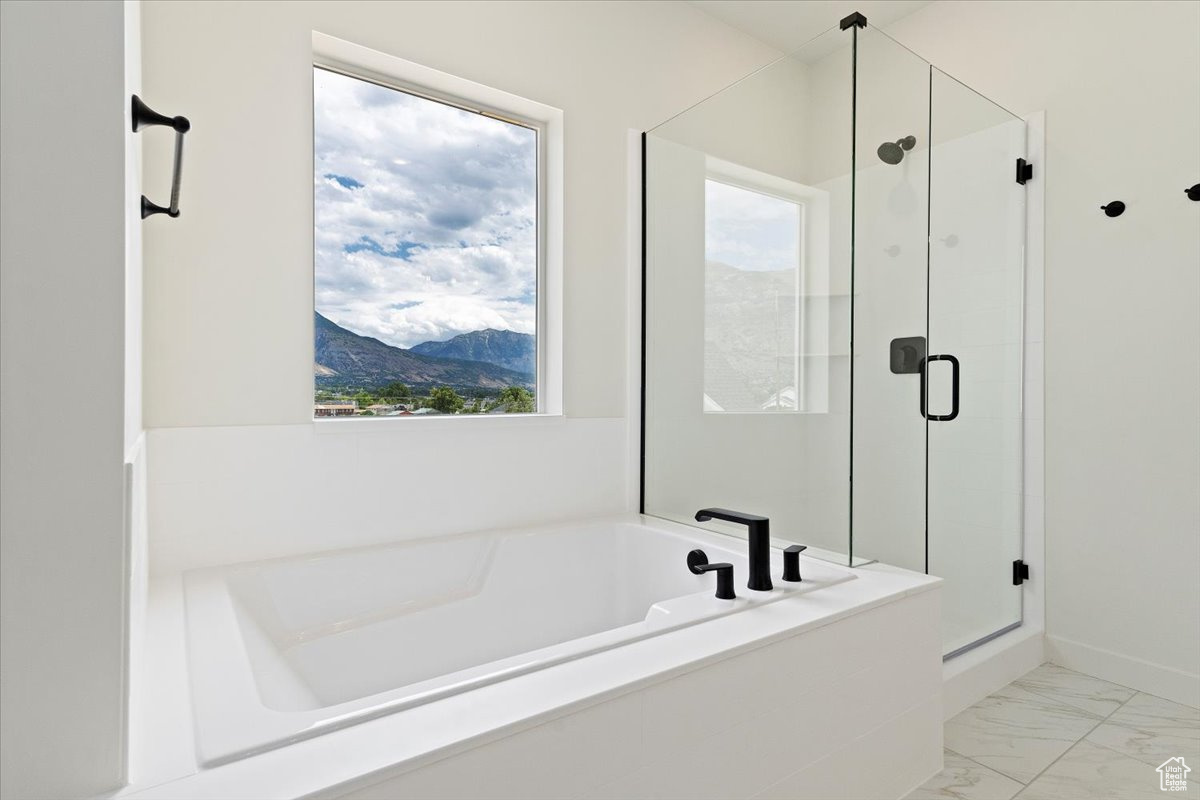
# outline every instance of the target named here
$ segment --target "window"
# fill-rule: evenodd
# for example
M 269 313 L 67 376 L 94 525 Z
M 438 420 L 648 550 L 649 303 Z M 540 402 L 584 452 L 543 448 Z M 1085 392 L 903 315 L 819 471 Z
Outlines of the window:
M 561 244 L 547 223 L 548 209 L 560 202 L 561 117 L 555 110 L 315 33 L 317 63 L 313 70 L 314 150 L 314 417 L 400 417 L 559 413 L 559 332 L 548 326 L 548 305 L 560 293 L 557 260 Z M 345 67 L 344 59 L 355 59 L 363 68 Z
M 803 395 L 801 361 L 801 294 L 804 206 L 795 200 L 745 187 L 711 176 L 705 182 L 705 240 L 704 411 L 709 412 L 761 413 L 799 411 Z

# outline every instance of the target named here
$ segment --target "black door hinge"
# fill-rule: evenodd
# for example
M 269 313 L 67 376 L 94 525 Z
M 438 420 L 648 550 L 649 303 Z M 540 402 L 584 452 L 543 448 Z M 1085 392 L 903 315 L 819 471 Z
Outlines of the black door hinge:
M 1019 586 L 1024 582 L 1029 579 L 1030 574 L 1029 565 L 1019 558 L 1013 562 L 1012 580 L 1013 586 Z
M 1025 185 L 1027 181 L 1033 177 L 1033 165 L 1022 158 L 1016 159 L 1016 181 L 1018 184 Z

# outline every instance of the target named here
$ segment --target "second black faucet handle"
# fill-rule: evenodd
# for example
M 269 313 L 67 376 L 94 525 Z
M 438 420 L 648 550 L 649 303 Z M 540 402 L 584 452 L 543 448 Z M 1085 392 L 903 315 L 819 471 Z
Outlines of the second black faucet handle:
M 802 580 L 799 565 L 800 553 L 808 548 L 803 545 L 791 545 L 783 550 L 784 571 L 783 572 L 782 580 L 789 582 L 799 582 Z
M 734 579 L 734 566 L 730 563 L 724 562 L 710 564 L 703 550 L 696 549 L 689 552 L 687 559 L 687 564 L 690 571 L 695 574 L 701 574 L 712 571 L 717 573 L 717 587 L 715 596 L 719 599 L 736 599 L 736 594 L 733 587 Z

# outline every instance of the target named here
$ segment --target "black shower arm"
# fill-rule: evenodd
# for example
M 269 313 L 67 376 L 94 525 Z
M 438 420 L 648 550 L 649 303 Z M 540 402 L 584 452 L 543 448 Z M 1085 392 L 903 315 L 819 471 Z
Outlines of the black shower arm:
M 158 125 L 171 127 L 175 132 L 174 153 L 170 201 L 168 208 L 152 203 L 144 194 L 141 199 L 141 215 L 143 219 L 154 214 L 165 213 L 172 218 L 179 217 L 179 205 L 183 152 L 183 137 L 190 129 L 190 121 L 184 116 L 169 117 L 154 111 L 147 106 L 137 95 L 133 95 L 131 103 L 132 131 L 139 132 L 142 127 Z

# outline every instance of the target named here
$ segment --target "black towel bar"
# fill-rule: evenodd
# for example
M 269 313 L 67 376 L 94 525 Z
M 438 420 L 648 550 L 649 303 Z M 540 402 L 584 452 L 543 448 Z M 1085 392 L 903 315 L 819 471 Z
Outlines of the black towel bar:
M 175 132 L 174 159 L 170 199 L 170 205 L 166 207 L 155 204 L 143 194 L 141 198 L 141 215 L 143 219 L 154 214 L 164 213 L 173 218 L 180 216 L 179 201 L 183 152 L 183 137 L 190 129 L 190 121 L 184 116 L 169 117 L 154 111 L 147 106 L 137 95 L 133 95 L 131 103 L 132 129 L 136 133 L 143 127 L 155 125 L 170 126 Z

